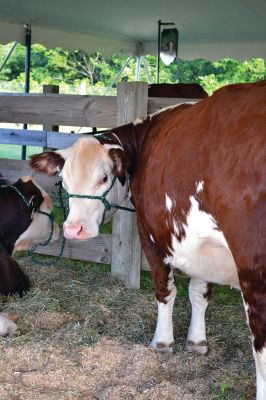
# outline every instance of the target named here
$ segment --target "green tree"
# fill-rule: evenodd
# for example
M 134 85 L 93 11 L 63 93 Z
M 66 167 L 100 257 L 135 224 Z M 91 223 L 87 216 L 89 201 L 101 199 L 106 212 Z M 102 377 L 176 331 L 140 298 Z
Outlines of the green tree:
M 79 92 L 79 86 L 82 81 L 87 82 L 89 93 L 105 94 L 108 86 L 116 86 L 115 78 L 124 81 L 135 81 L 136 59 L 128 56 L 119 57 L 115 55 L 106 57 L 99 53 L 89 54 L 80 50 L 72 52 L 64 50 L 60 48 L 48 49 L 41 45 L 33 45 L 31 59 L 31 90 L 42 92 L 42 84 L 60 84 L 61 89 L 65 92 Z M 258 58 L 249 60 L 243 62 L 228 58 L 214 62 L 202 59 L 188 61 L 178 59 L 167 67 L 160 62 L 160 82 L 176 83 L 180 82 L 185 83 L 196 82 L 201 84 L 204 88 L 210 94 L 219 87 L 230 83 L 241 82 L 251 82 L 266 78 L 266 61 Z M 0 75 L 0 83 L 3 88 L 5 83 L 11 82 L 14 90 L 23 90 L 25 57 L 25 47 L 18 44 Z M 156 82 L 156 56 L 147 55 L 142 62 L 142 67 L 140 71 L 140 80 Z M 0 66 L 12 44 L 0 47 Z M 65 85 L 72 85 L 71 89 Z

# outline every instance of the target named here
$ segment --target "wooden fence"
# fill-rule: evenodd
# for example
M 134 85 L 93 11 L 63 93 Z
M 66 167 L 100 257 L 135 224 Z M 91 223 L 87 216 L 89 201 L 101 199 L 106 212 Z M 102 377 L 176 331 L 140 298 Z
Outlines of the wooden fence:
M 119 83 L 117 97 L 103 96 L 62 95 L 49 93 L 41 94 L 0 94 L 0 122 L 13 123 L 41 124 L 45 127 L 56 125 L 110 128 L 130 122 L 137 118 L 156 112 L 165 107 L 175 104 L 199 101 L 195 99 L 148 98 L 148 84 L 143 82 L 136 82 L 132 83 Z M 84 241 L 66 241 L 63 257 L 111 264 L 111 270 L 113 275 L 123 280 L 129 288 L 139 288 L 140 280 L 140 269 L 149 269 L 148 263 L 141 249 L 136 224 L 136 218 L 134 214 L 118 210 L 113 217 L 112 228 L 112 235 L 100 235 L 95 238 Z M 52 148 L 64 148 L 74 143 L 81 136 L 76 134 L 68 134 L 46 130 L 42 131 L 0 128 L 0 144 L 13 144 L 37 146 Z M 32 175 L 49 193 L 54 191 L 58 177 L 48 177 L 34 173 L 30 169 L 26 161 L 16 160 L 0 159 L 0 172 L 11 184 L 22 175 Z M 48 245 L 38 250 L 43 254 L 55 255 L 59 253 L 59 241 Z

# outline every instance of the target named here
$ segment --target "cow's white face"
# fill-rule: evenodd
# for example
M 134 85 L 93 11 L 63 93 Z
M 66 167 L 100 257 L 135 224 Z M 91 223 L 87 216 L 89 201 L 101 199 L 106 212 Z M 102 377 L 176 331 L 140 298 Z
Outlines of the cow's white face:
M 14 251 L 18 251 L 25 250 L 29 249 L 32 245 L 42 242 L 48 239 L 50 235 L 51 231 L 51 222 L 48 216 L 37 212 L 34 212 L 32 216 L 32 221 L 27 230 L 20 235 L 15 244 Z M 48 193 L 31 178 L 27 176 L 20 179 L 25 182 L 32 180 L 34 184 L 41 192 L 43 197 L 43 201 L 38 209 L 46 213 L 51 214 L 52 210 L 52 201 Z M 59 227 L 55 222 L 53 225 L 53 233 L 51 241 L 57 240 L 59 236 Z
M 56 168 L 61 169 L 60 174 L 64 188 L 70 194 L 101 196 L 110 188 L 114 174 L 121 177 L 125 172 L 123 164 L 120 156 L 123 151 L 120 146 L 112 144 L 101 144 L 95 137 L 80 138 L 74 145 L 67 149 L 50 153 L 45 153 L 38 155 L 32 157 L 32 166 L 36 171 L 45 172 L 52 175 L 56 173 Z M 104 213 L 104 206 L 100 199 L 75 198 L 71 197 L 69 200 L 69 213 L 64 225 L 64 236 L 69 239 L 86 239 L 94 237 L 99 234 L 99 227 L 102 221 Z M 106 198 L 110 203 L 121 204 L 126 195 L 127 189 L 127 184 L 122 185 L 118 178 Z M 110 218 L 115 210 L 113 209 L 105 214 L 105 222 Z M 56 157 L 60 156 L 58 160 Z

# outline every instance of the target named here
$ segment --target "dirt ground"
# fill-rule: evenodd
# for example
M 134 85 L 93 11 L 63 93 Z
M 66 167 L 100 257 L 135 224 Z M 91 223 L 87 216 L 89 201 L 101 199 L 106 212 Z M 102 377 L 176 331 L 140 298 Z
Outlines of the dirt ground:
M 29 293 L 21 299 L 14 297 L 2 300 L 1 309 L 18 315 L 19 335 L 0 339 L 1 356 L 0 361 L 0 400 L 74 400 L 78 399 L 97 400 L 178 400 L 241 399 L 250 400 L 255 398 L 255 371 L 248 330 L 245 324 L 244 315 L 239 294 L 228 289 L 215 289 L 207 314 L 208 341 L 210 351 L 206 357 L 186 352 L 184 347 L 187 329 L 189 324 L 190 308 L 186 290 L 187 282 L 181 282 L 178 288 L 174 319 L 176 341 L 173 354 L 158 354 L 149 349 L 148 345 L 154 331 L 156 319 L 156 305 L 148 276 L 143 277 L 143 287 L 140 291 L 129 290 L 110 276 L 108 268 L 96 265 L 63 260 L 55 267 L 44 267 L 33 264 L 29 257 L 24 256 L 17 259 L 29 275 L 33 286 Z

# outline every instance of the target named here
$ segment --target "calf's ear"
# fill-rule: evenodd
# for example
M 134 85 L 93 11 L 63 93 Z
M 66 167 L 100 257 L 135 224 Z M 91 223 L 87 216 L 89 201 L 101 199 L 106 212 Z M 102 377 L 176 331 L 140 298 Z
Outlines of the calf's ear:
M 65 154 L 64 149 L 63 151 L 49 152 L 45 152 L 31 156 L 29 162 L 30 166 L 35 172 L 42 173 L 52 176 L 53 176 L 59 173 L 62 169 L 64 165 L 65 161 Z
M 108 153 L 113 162 L 113 168 L 112 173 L 119 178 L 120 182 L 124 185 L 126 178 L 126 176 L 128 164 L 126 156 L 124 150 L 123 150 L 119 148 L 111 148 Z

